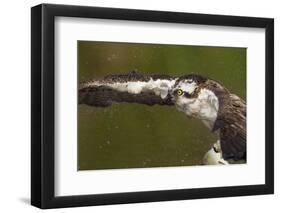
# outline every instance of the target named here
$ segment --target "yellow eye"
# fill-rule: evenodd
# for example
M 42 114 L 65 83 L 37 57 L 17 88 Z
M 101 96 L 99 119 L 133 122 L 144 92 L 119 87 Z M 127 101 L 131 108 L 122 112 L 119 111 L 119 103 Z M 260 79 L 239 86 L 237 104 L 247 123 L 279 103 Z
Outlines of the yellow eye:
M 177 90 L 177 95 L 179 96 L 183 95 L 183 91 L 180 89 Z

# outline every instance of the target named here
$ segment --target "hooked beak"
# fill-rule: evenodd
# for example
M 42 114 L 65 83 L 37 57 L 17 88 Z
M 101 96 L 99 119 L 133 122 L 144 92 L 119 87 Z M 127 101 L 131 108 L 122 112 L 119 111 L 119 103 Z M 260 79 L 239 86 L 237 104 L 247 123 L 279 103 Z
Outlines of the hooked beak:
M 174 90 L 169 90 L 169 91 L 166 98 L 173 103 L 175 103 L 176 99 L 174 95 L 173 96 Z

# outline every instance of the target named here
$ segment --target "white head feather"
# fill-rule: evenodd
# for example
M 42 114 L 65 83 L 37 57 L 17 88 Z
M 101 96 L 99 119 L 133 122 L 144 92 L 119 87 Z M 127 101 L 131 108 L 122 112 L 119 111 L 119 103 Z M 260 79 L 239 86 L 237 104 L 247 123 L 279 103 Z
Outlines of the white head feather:
M 196 117 L 202 120 L 205 125 L 209 128 L 211 129 L 213 127 L 215 120 L 216 122 L 217 115 L 219 108 L 219 102 L 217 97 L 212 91 L 205 88 L 201 88 L 196 97 L 192 97 L 190 98 L 186 97 L 183 95 L 175 97 L 175 102 L 177 109 L 183 112 L 189 116 Z M 184 81 L 179 83 L 175 90 L 181 89 L 184 93 L 188 93 L 190 96 L 198 87 L 199 86 L 195 82 L 185 81 L 187 80 Z

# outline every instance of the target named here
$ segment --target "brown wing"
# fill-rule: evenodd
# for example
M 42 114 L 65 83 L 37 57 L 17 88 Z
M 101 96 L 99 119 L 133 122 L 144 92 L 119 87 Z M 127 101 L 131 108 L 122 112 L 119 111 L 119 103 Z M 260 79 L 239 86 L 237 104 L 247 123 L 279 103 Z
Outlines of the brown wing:
M 79 90 L 79 104 L 83 104 L 100 107 L 106 107 L 110 105 L 115 102 L 119 103 L 123 102 L 132 103 L 136 103 L 150 105 L 174 105 L 169 94 L 169 90 L 173 85 L 175 79 L 169 76 L 163 75 L 144 75 L 134 72 L 126 74 L 114 75 L 108 75 L 101 79 L 95 79 L 91 81 L 87 82 L 81 84 Z
M 230 159 L 238 160 L 242 159 L 246 159 L 246 103 L 241 99 L 237 96 L 233 94 L 230 94 L 230 98 L 222 101 L 222 109 L 219 110 L 219 114 L 214 129 L 220 129 L 220 137 L 221 147 L 223 155 L 223 158 L 227 160 Z

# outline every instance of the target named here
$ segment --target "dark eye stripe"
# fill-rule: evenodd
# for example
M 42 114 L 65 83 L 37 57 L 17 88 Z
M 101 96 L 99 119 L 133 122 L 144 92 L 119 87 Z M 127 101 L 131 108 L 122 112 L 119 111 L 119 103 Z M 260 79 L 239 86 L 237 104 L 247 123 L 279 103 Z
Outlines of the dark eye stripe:
M 191 98 L 192 96 L 193 95 L 185 92 L 184 95 L 186 98 Z
M 174 91 L 173 94 L 175 96 L 179 96 L 178 91 L 180 90 L 178 89 Z M 182 95 L 185 93 L 181 90 L 183 93 Z
M 192 94 L 190 94 L 186 92 L 183 91 L 183 94 L 181 95 L 180 96 L 183 96 L 187 98 L 196 98 L 198 95 L 200 89 L 198 88 L 196 88 Z M 175 96 L 179 96 L 178 94 L 178 90 L 180 89 L 177 89 L 173 91 L 173 95 Z
M 184 93 L 184 96 L 188 98 L 196 98 L 198 96 L 200 89 L 198 88 L 196 88 L 192 94 L 186 93 Z

